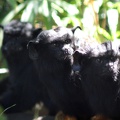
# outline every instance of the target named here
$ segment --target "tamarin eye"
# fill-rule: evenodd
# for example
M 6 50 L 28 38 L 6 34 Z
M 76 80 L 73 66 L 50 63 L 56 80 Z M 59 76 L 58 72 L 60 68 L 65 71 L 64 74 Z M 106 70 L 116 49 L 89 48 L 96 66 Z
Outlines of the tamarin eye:
M 72 40 L 68 39 L 66 40 L 65 41 L 66 45 L 67 44 L 71 42 L 71 41 Z
M 97 58 L 96 61 L 98 63 L 102 63 L 102 60 L 99 58 Z

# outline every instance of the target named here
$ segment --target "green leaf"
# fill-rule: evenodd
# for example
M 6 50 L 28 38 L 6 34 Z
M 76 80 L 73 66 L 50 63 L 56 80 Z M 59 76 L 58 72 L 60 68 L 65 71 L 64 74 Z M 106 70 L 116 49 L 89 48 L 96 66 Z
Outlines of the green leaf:
M 78 10 L 76 5 L 75 4 L 71 4 L 65 1 L 61 1 L 63 2 L 57 0 L 53 2 L 55 3 L 53 4 L 55 4 L 61 7 L 62 8 L 66 11 L 68 11 L 66 12 L 70 15 L 68 16 L 73 15 L 80 13 L 79 12 L 79 10 Z
M 64 9 L 54 3 L 52 3 L 52 7 L 56 10 L 60 12 L 61 14 L 64 13 Z
M 3 35 L 3 31 L 0 27 L 0 49 L 2 45 Z
M 28 22 L 33 22 L 35 17 L 34 5 L 34 1 L 29 1 L 29 2 L 23 12 L 22 16 L 21 17 L 21 21 Z
M 0 120 L 7 120 L 7 117 L 1 112 L 3 112 L 3 108 L 0 107 Z M 1 113 L 2 113 L 2 114 L 1 115 Z
M 17 4 L 16 0 L 7 0 L 8 2 L 12 7 L 13 8 L 14 8 L 18 5 Z
M 38 12 L 46 17 L 50 16 L 49 15 L 48 5 L 47 0 L 43 0 L 40 6 L 39 7 Z
M 70 22 L 71 21 L 69 17 L 64 17 L 62 20 L 64 26 L 67 26 Z
M 80 25 L 81 23 L 79 19 L 78 19 L 74 16 L 71 17 L 71 21 L 73 24 L 73 26 L 82 26 Z
M 119 38 L 120 36 L 120 31 L 117 31 L 116 33 L 116 37 Z
M 23 9 L 24 9 L 24 8 L 26 5 L 26 3 L 21 3 L 23 4 L 18 5 L 15 9 L 11 10 L 2 21 L 1 23 L 4 25 L 13 19 L 15 16 L 16 15 Z
M 49 15 L 48 13 L 48 22 L 50 23 L 52 23 L 47 25 L 49 25 L 48 28 L 49 29 L 53 28 L 52 27 L 52 24 L 53 24 L 52 21 L 52 9 L 51 2 L 48 0 L 47 0 L 48 8 L 49 13 L 48 11 Z
M 115 9 L 110 9 L 107 11 L 108 23 L 109 26 L 113 39 L 117 38 L 116 37 L 116 33 L 118 22 L 119 15 L 117 10 Z M 113 18 L 114 18 L 114 19 L 113 20 Z
M 106 39 L 111 40 L 112 38 L 112 36 L 104 29 L 100 27 L 99 26 L 97 30 L 98 32 L 98 33 L 103 35 Z
M 44 16 L 45 17 L 44 21 L 47 28 L 48 29 L 52 28 L 53 23 L 51 22 L 53 21 L 52 16 L 52 10 L 51 1 L 48 0 L 44 0 L 39 7 L 38 12 Z
M 54 9 L 52 15 L 53 19 L 58 26 L 63 26 L 63 22 L 60 17 L 61 16 L 58 16 L 56 11 Z

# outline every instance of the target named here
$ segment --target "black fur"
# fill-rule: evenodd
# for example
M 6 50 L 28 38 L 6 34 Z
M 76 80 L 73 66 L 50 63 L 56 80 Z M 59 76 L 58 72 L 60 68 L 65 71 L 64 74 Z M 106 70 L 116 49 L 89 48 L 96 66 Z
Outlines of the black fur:
M 93 46 L 89 44 L 83 49 L 80 44 L 79 46 L 80 46 L 76 51 L 74 55 L 75 64 L 79 63 L 79 74 L 81 78 L 81 82 L 80 83 L 82 84 L 84 92 L 86 96 L 90 106 L 93 113 L 93 115 L 99 114 L 102 115 L 115 119 L 120 119 L 120 95 L 119 91 L 120 87 L 119 85 L 120 75 L 120 43 L 119 41 L 116 41 L 112 42 L 106 42 L 100 45 Z
M 10 78 L 6 77 L 0 81 L 0 95 L 3 94 L 8 87 L 9 83 L 9 79 Z
M 54 107 L 51 103 L 46 90 L 43 85 L 39 79 L 38 74 L 35 67 L 33 62 L 29 57 L 27 46 L 28 41 L 35 38 L 37 35 L 39 33 L 43 30 L 41 29 L 34 29 L 34 28 L 30 23 L 17 21 L 18 20 L 14 20 L 12 21 L 4 27 L 4 38 L 2 48 L 2 52 L 7 61 L 9 70 L 10 71 L 9 78 L 10 83 L 9 87 L 6 92 L 2 95 L 1 94 L 0 103 L 3 107 L 3 108 L 7 108 L 15 104 L 15 106 L 11 108 L 6 111 L 7 113 L 14 112 L 19 112 L 28 110 L 32 108 L 35 104 L 36 103 L 42 101 L 46 104 L 47 107 L 51 108 L 51 113 L 54 112 Z
M 63 111 L 63 113 L 70 115 L 73 115 L 79 118 L 90 114 L 89 108 L 86 102 L 86 99 L 82 90 L 82 86 L 76 87 L 77 86 L 72 83 L 72 73 L 73 75 L 72 68 L 73 58 L 72 56 L 74 52 L 74 47 L 75 49 L 74 43 L 75 39 L 74 34 L 75 30 L 79 27 L 73 29 L 61 27 L 56 27 L 58 28 L 54 29 L 42 31 L 34 41 L 30 41 L 28 45 L 30 57 L 36 61 L 36 65 L 38 69 L 41 80 L 48 90 L 50 97 L 59 108 L 59 109 Z

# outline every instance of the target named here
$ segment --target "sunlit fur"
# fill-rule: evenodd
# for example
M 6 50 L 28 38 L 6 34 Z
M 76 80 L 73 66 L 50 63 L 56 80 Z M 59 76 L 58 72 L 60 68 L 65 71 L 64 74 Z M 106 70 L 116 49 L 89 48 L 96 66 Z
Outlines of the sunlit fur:
M 80 67 L 79 76 L 80 74 L 81 80 L 80 84 L 81 83 L 86 96 L 90 106 L 93 112 L 93 115 L 99 114 L 102 115 L 116 119 L 120 119 L 120 106 L 119 91 L 120 85 L 119 87 L 120 73 L 119 75 L 120 67 L 120 43 L 119 41 L 115 41 L 113 42 L 106 42 L 100 45 L 99 45 L 92 47 L 86 47 L 83 51 L 83 48 L 79 48 L 76 52 L 77 57 L 76 59 L 78 60 Z

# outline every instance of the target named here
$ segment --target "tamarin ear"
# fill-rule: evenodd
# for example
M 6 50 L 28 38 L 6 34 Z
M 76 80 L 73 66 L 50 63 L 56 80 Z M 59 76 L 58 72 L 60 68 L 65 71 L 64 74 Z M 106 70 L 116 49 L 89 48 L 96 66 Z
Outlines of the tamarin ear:
M 35 42 L 31 41 L 30 41 L 27 46 L 27 47 L 29 51 L 29 57 L 34 60 L 37 59 L 38 59 L 39 55 L 37 50 L 36 47 L 37 44 Z
M 42 28 L 36 28 L 38 29 L 34 29 L 33 32 L 33 38 L 37 37 L 37 36 L 42 30 Z

